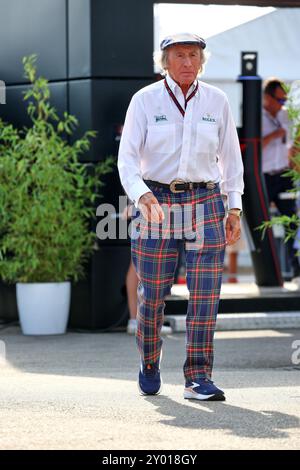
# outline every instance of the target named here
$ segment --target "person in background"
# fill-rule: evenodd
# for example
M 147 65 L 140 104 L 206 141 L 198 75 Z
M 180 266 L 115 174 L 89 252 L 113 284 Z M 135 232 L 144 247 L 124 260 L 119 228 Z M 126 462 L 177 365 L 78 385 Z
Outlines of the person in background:
M 294 186 L 291 178 L 282 175 L 290 168 L 290 151 L 293 145 L 293 141 L 289 136 L 289 128 L 290 124 L 287 111 L 284 107 L 287 98 L 283 82 L 276 78 L 270 78 L 264 82 L 263 89 L 262 138 L 262 168 L 265 178 L 266 186 L 270 203 L 274 203 L 279 212 L 283 215 L 291 216 L 296 213 L 296 209 L 295 200 L 291 198 L 281 198 L 280 194 L 286 192 Z M 296 255 L 297 251 L 294 247 L 294 240 L 290 238 L 287 244 L 289 260 L 292 267 L 293 273 L 292 277 L 296 282 L 300 282 L 300 266 L 298 258 Z
M 184 238 L 186 254 L 186 276 L 189 295 L 186 323 L 186 359 L 183 367 L 185 386 L 183 395 L 185 399 L 225 401 L 225 393 L 212 382 L 213 354 L 213 342 L 224 263 L 225 243 L 232 244 L 240 238 L 241 197 L 243 192 L 243 168 L 237 132 L 226 95 L 220 90 L 198 79 L 198 75 L 203 71 L 206 42 L 195 34 L 183 33 L 170 36 L 161 41 L 159 59 L 166 78 L 143 88 L 134 94 L 127 111 L 118 156 L 118 166 L 121 182 L 129 198 L 140 211 L 140 237 L 131 238 L 132 257 L 138 276 L 138 325 L 136 338 L 140 356 L 140 369 L 138 377 L 138 387 L 142 395 L 158 395 L 162 387 L 160 364 L 162 347 L 161 330 L 163 323 L 165 297 L 169 294 L 173 284 L 178 255 L 178 235 Z M 170 206 L 190 215 L 191 230 L 188 234 L 182 233 L 174 218 L 170 218 Z M 229 198 L 225 232 L 223 224 L 225 209 L 221 194 L 221 183 L 223 193 Z M 154 227 L 153 236 L 146 236 L 149 225 Z M 165 238 L 163 220 L 167 223 L 166 231 L 172 236 Z M 189 233 L 197 235 L 192 241 Z M 199 206 L 204 210 L 199 213 Z
M 298 124 L 297 127 L 293 129 L 293 134 L 294 132 L 295 137 L 294 141 L 289 153 L 290 162 L 290 166 L 296 171 L 300 174 L 300 127 Z M 297 256 L 300 264 L 300 226 L 299 226 L 295 237 L 293 247 L 297 252 Z M 296 197 L 296 204 L 295 204 L 298 216 L 300 219 L 300 181 L 298 181 L 296 185 L 297 190 Z
M 239 253 L 246 248 L 245 237 L 243 233 L 243 225 L 242 223 L 241 237 L 237 242 L 232 245 L 227 245 L 226 247 L 227 261 L 228 259 L 227 270 L 227 275 L 228 273 L 227 282 L 230 283 L 238 283 L 238 263 Z
M 226 250 L 228 257 L 228 273 L 227 282 L 230 283 L 238 283 L 237 273 L 238 269 L 238 257 L 240 249 L 238 245 L 239 242 L 238 242 L 232 246 L 227 246 Z

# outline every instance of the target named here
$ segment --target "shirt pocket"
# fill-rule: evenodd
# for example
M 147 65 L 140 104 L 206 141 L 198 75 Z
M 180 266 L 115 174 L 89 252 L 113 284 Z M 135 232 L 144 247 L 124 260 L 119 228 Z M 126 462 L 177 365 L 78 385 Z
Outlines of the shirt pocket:
M 152 153 L 165 154 L 174 153 L 175 149 L 175 124 L 168 124 L 164 125 L 157 126 L 159 125 L 148 126 L 146 145 L 147 149 Z
M 208 154 L 214 157 L 216 156 L 217 151 L 219 144 L 219 140 L 218 127 L 216 124 L 198 123 L 196 130 L 196 150 L 198 154 Z

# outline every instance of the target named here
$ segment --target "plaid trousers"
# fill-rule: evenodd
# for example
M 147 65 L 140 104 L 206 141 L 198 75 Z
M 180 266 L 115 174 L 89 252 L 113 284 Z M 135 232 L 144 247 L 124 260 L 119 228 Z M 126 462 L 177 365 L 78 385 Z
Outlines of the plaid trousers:
M 178 254 L 178 238 L 183 238 L 185 245 L 187 286 L 189 290 L 189 298 L 186 319 L 186 358 L 183 369 L 186 380 L 197 381 L 198 378 L 211 377 L 213 364 L 213 340 L 219 300 L 224 260 L 225 244 L 224 223 L 225 209 L 218 184 L 214 189 L 199 188 L 181 193 L 172 193 L 169 189 L 151 185 L 150 188 L 164 209 L 177 208 L 177 216 L 167 215 L 164 229 L 163 223 L 150 225 L 153 232 L 149 233 L 150 224 L 138 214 L 141 223 L 135 237 L 131 238 L 131 247 L 132 259 L 138 275 L 138 305 L 137 318 L 138 324 L 136 336 L 137 344 L 142 360 L 146 363 L 154 363 L 159 360 L 162 344 L 160 333 L 164 318 L 165 297 L 169 294 L 173 283 Z M 180 213 L 189 215 L 184 232 L 182 224 L 183 217 Z M 197 234 L 194 240 L 189 239 L 192 231 Z M 202 208 L 202 217 L 196 210 L 196 206 Z M 168 237 L 164 236 L 168 230 Z

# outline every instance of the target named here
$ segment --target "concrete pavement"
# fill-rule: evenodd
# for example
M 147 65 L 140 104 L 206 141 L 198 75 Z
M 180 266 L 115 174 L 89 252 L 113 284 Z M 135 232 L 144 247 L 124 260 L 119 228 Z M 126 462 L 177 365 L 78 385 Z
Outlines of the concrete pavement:
M 182 365 L 184 361 L 185 336 L 181 333 L 171 335 L 164 339 L 164 352 L 162 367 L 164 386 L 162 394 L 156 397 L 142 397 L 138 395 L 136 383 L 138 364 L 138 358 L 134 338 L 122 333 L 69 333 L 65 336 L 31 337 L 22 336 L 17 326 L 0 330 L 0 339 L 6 347 L 6 362 L 0 365 L 0 449 L 7 449 L 167 449 L 298 449 L 300 444 L 299 420 L 300 410 L 300 365 L 292 363 L 292 353 L 295 362 L 300 356 L 292 346 L 295 341 L 300 340 L 300 330 L 280 330 L 216 332 L 215 368 L 214 381 L 226 391 L 227 402 L 209 403 L 190 402 L 182 398 L 183 388 Z

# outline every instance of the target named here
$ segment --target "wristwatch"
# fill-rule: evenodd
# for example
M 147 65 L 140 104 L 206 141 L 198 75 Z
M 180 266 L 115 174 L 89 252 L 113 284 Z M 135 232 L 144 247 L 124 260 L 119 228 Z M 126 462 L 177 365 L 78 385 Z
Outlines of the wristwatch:
M 242 210 L 237 208 L 233 208 L 235 209 L 230 209 L 226 212 L 229 214 L 236 215 L 234 216 L 241 217 L 242 215 Z

